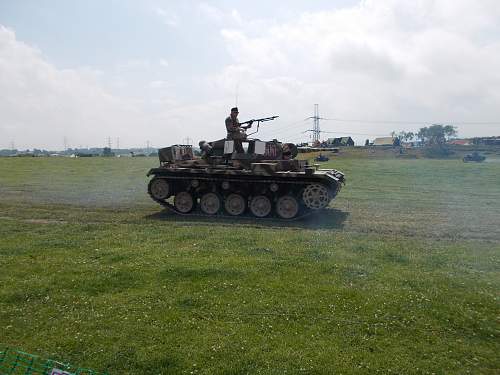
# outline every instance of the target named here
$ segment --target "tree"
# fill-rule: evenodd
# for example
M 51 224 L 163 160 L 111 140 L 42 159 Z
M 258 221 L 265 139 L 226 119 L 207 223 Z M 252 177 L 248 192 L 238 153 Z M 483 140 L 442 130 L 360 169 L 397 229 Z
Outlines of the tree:
M 414 139 L 415 138 L 415 134 L 412 132 L 401 131 L 397 132 L 392 130 L 391 135 L 394 138 L 399 138 L 400 141 L 408 142 Z
M 400 137 L 402 139 L 406 142 L 408 142 L 414 139 L 415 138 L 415 134 L 412 132 L 403 132 L 405 131 L 401 132 Z
M 108 147 L 104 147 L 103 149 L 102 156 L 109 157 L 115 156 L 116 155 L 112 152 L 111 148 Z
M 428 145 L 442 145 L 446 143 L 447 139 L 457 134 L 456 127 L 449 125 L 434 124 L 428 127 L 421 128 L 417 134 L 417 137 L 424 143 Z

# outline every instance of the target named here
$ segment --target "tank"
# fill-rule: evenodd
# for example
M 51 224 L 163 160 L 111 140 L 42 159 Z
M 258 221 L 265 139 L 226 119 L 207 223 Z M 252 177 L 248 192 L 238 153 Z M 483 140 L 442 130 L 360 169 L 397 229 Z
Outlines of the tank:
M 481 162 L 485 160 L 486 158 L 485 156 L 481 155 L 477 152 L 473 152 L 472 154 L 468 154 L 463 157 L 463 162 Z
M 148 193 L 154 201 L 180 215 L 192 215 L 265 218 L 272 217 L 287 220 L 295 219 L 326 208 L 337 195 L 345 181 L 344 173 L 333 169 L 319 169 L 317 165 L 309 165 L 307 161 L 295 159 L 298 151 L 294 144 L 280 142 L 276 140 L 263 142 L 257 139 L 247 139 L 243 141 L 244 153 L 235 153 L 234 141 L 224 139 L 212 142 L 200 141 L 201 156 L 193 156 L 193 148 L 189 145 L 174 145 L 159 150 L 160 167 L 150 169 L 147 176 L 151 177 L 148 187 Z
M 315 161 L 320 162 L 324 162 L 329 161 L 329 157 L 325 155 L 321 154 L 319 154 L 315 159 Z

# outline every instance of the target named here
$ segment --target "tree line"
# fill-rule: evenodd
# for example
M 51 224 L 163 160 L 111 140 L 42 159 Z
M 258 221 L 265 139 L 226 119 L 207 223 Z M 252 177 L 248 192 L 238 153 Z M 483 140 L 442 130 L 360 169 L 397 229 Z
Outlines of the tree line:
M 394 131 L 390 134 L 394 137 L 397 138 L 401 141 L 406 142 L 411 142 L 415 140 L 419 140 L 423 144 L 431 146 L 436 145 L 442 145 L 446 143 L 448 139 L 457 135 L 456 127 L 449 125 L 433 124 L 432 126 L 420 128 L 418 132 Z

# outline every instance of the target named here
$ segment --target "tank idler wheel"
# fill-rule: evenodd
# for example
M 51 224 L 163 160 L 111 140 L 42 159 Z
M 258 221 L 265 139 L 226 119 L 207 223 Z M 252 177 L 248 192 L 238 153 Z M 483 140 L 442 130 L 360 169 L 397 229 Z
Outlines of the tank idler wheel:
M 238 194 L 231 194 L 226 198 L 224 203 L 225 209 L 230 215 L 237 216 L 243 214 L 246 208 L 246 201 L 244 197 Z
M 283 219 L 292 219 L 298 214 L 299 210 L 299 204 L 296 198 L 290 195 L 286 195 L 279 198 L 276 205 L 276 211 L 277 215 Z
M 270 200 L 267 196 L 263 195 L 260 195 L 256 196 L 251 199 L 249 207 L 252 214 L 257 217 L 261 218 L 265 217 L 269 215 L 272 209 L 272 205 Z
M 194 207 L 194 203 L 193 196 L 189 193 L 185 191 L 184 191 L 175 195 L 174 201 L 174 205 L 177 210 L 181 213 L 189 213 Z
M 303 190 L 303 201 L 307 207 L 314 210 L 319 209 L 325 208 L 329 204 L 330 200 L 330 195 L 328 190 L 326 186 L 322 184 L 310 184 Z
M 159 178 L 154 178 L 151 182 L 150 181 L 149 190 L 153 198 L 157 200 L 163 200 L 167 199 L 170 195 L 170 188 L 168 182 L 164 179 Z
M 220 210 L 221 206 L 221 201 L 219 197 L 216 193 L 211 192 L 203 195 L 200 200 L 200 208 L 203 213 L 210 215 L 215 215 Z

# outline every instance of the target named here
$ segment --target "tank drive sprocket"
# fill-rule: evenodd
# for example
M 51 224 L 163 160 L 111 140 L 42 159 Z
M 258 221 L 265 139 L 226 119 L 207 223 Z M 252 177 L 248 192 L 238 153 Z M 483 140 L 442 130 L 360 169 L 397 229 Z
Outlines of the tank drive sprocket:
M 305 205 L 310 209 L 316 210 L 324 208 L 328 205 L 331 199 L 328 188 L 322 184 L 310 184 L 306 186 L 303 192 L 303 200 Z

